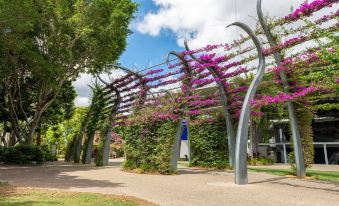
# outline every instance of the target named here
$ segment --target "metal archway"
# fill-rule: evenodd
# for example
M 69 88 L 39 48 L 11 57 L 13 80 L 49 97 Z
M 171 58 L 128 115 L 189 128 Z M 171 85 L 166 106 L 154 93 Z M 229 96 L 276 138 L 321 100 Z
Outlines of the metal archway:
M 239 121 L 238 125 L 236 138 L 235 161 L 235 183 L 239 185 L 243 185 L 248 183 L 247 172 L 247 145 L 249 124 L 250 116 L 250 112 L 251 100 L 253 100 L 259 84 L 264 76 L 265 68 L 265 56 L 263 55 L 261 43 L 255 35 L 253 31 L 245 24 L 240 22 L 236 22 L 226 27 L 237 26 L 244 30 L 250 37 L 255 45 L 258 53 L 259 63 L 256 74 L 250 85 L 245 97 L 242 107 Z
M 193 73 L 186 59 L 185 60 L 185 55 L 179 53 L 174 51 L 171 51 L 167 56 L 166 61 L 168 65 L 169 63 L 169 57 L 172 55 L 176 56 L 181 62 L 183 64 L 183 68 L 185 75 L 187 79 L 184 79 L 183 82 L 184 85 L 188 87 L 186 89 L 184 92 L 184 96 L 187 97 L 192 95 L 192 86 Z M 171 160 L 170 161 L 171 169 L 175 171 L 176 169 L 177 171 L 177 163 L 180 157 L 181 137 L 183 133 L 183 121 L 189 122 L 188 121 L 189 118 L 185 115 L 179 122 L 176 133 L 175 140 L 172 150 Z M 189 133 L 189 129 L 187 129 L 188 135 L 187 134 L 188 138 L 187 137 L 188 143 L 188 156 L 189 162 L 191 159 L 191 153 L 190 144 Z M 185 104 L 185 106 L 184 110 L 187 111 L 187 104 Z
M 295 110 L 293 102 L 289 101 L 287 103 L 288 112 L 290 121 L 290 125 L 292 134 L 294 151 L 296 166 L 297 172 L 297 176 L 301 178 L 306 176 L 303 149 L 301 139 L 300 131 Z M 272 48 L 276 46 L 277 45 L 270 30 L 270 29 L 265 21 L 263 16 L 261 4 L 261 0 L 257 0 L 257 13 L 261 27 L 262 27 L 265 35 L 269 43 Z M 282 81 L 283 86 L 285 94 L 290 92 L 290 85 L 289 85 L 286 73 L 282 70 L 279 74 Z M 277 66 L 281 65 L 281 62 L 282 58 L 279 52 L 275 52 L 274 54 L 274 58 Z
M 229 107 L 228 98 L 224 85 L 220 81 L 216 81 L 216 82 L 218 86 L 221 98 L 223 105 L 226 123 L 228 147 L 229 155 L 229 163 L 232 168 L 234 166 L 235 158 L 235 142 L 236 142 L 234 129 L 232 120 L 230 112 L 228 108 Z M 221 76 L 214 67 L 206 67 L 207 69 L 215 79 L 222 79 Z M 192 54 L 190 53 L 190 57 L 196 61 L 201 64 L 208 63 L 201 60 L 200 60 Z M 188 51 L 190 51 L 187 41 L 186 40 L 184 41 L 185 49 Z
M 107 132 L 105 136 L 104 146 L 103 153 L 103 165 L 108 165 L 110 146 L 111 137 L 112 135 L 113 125 L 118 112 L 118 110 L 122 100 L 121 94 L 118 88 L 115 87 L 112 83 L 108 83 L 106 82 L 98 75 L 99 80 L 105 84 L 108 89 L 109 87 L 110 91 L 115 91 L 115 95 L 114 104 L 111 111 L 109 120 L 110 124 L 109 124 Z M 139 110 L 145 102 L 147 97 L 148 88 L 146 84 L 146 81 L 144 81 L 143 77 L 144 76 L 139 73 L 131 70 L 126 67 L 119 65 L 108 65 L 114 68 L 118 68 L 124 71 L 129 74 L 131 74 L 136 77 L 139 81 L 142 89 L 140 98 L 136 106 L 136 110 Z
M 105 135 L 104 147 L 103 152 L 103 165 L 108 165 L 109 156 L 110 148 L 110 144 L 112 136 L 113 122 L 118 112 L 118 110 L 122 100 L 120 91 L 112 84 L 110 84 L 106 82 L 98 75 L 99 80 L 106 85 L 106 88 L 108 88 L 110 92 L 114 92 L 115 94 L 114 103 L 112 106 L 109 116 L 109 120 L 108 120 L 110 123 L 108 127 L 107 133 Z M 87 156 L 86 159 L 87 161 Z

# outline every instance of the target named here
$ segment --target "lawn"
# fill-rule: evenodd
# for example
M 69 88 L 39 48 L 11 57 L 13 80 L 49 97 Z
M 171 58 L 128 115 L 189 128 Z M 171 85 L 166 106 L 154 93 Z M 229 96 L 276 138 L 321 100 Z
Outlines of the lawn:
M 148 202 L 131 197 L 110 195 L 106 195 L 90 193 L 84 193 L 68 192 L 49 190 L 37 189 L 23 188 L 19 188 L 3 184 L 0 184 L 0 206 L 62 206 L 124 206 L 131 206 L 142 205 L 144 206 L 153 205 Z
M 326 181 L 335 182 L 339 183 L 339 170 L 338 172 L 332 171 L 321 171 L 311 170 L 307 170 L 307 176 L 312 178 L 314 179 Z M 278 169 L 260 168 L 249 168 L 249 171 L 256 172 L 263 172 L 281 176 L 292 175 L 292 171 L 288 169 Z

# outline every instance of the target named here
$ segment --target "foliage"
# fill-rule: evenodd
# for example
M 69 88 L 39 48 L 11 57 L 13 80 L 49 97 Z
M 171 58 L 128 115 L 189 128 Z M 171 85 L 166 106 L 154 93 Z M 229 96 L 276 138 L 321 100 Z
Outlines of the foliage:
M 86 154 L 88 153 L 92 153 L 92 151 L 89 151 L 89 147 L 92 146 L 95 133 L 98 130 L 102 130 L 100 133 L 101 136 L 99 145 L 98 146 L 98 152 L 96 158 L 95 156 L 95 161 L 97 166 L 102 166 L 103 162 L 102 161 L 103 147 L 104 135 L 106 135 L 107 129 L 104 124 L 109 121 L 108 117 L 112 112 L 107 112 L 107 108 L 110 104 L 109 103 L 109 99 L 106 98 L 104 94 L 105 90 L 101 85 L 95 83 L 92 88 L 92 93 L 91 104 L 87 113 L 86 117 L 83 121 L 84 126 L 84 130 L 86 134 L 82 151 L 82 163 L 86 163 L 86 157 L 89 155 L 91 156 L 92 154 Z
M 59 124 L 48 127 L 48 128 L 45 134 L 43 134 L 42 139 L 43 140 L 42 145 L 47 146 L 45 147 L 51 148 L 53 144 L 54 145 L 58 145 L 58 149 L 63 153 L 65 149 L 65 140 L 63 132 L 64 132 L 63 124 Z
M 5 90 L 5 106 L 9 114 L 12 129 L 19 142 L 32 143 L 34 134 L 41 121 L 42 115 L 51 105 L 62 91 L 63 86 L 77 78 L 81 72 L 97 73 L 104 70 L 106 64 L 115 62 L 125 49 L 127 36 L 130 32 L 128 26 L 137 5 L 129 0 L 94 0 L 90 1 L 78 0 L 52 0 L 42 1 L 28 0 L 23 2 L 19 0 L 0 0 L 0 50 L 1 54 L 0 61 L 0 88 Z
M 191 150 L 191 161 L 190 166 L 196 166 L 214 168 L 224 168 L 228 166 L 228 154 L 227 139 L 225 125 L 224 121 L 211 122 L 205 121 L 199 124 L 193 124 L 189 125 L 189 135 Z
M 134 115 L 135 120 L 141 117 L 146 121 L 135 121 L 134 124 L 114 129 L 125 141 L 125 152 L 126 160 L 123 165 L 125 170 L 132 170 L 143 173 L 151 173 L 170 174 L 174 172 L 170 165 L 171 156 L 176 132 L 177 121 L 171 120 L 162 120 L 150 117 L 148 111 L 142 111 L 139 113 Z
M 106 136 L 109 130 L 111 122 L 110 123 L 109 118 L 105 120 L 103 121 L 105 122 L 101 125 L 100 136 L 99 144 L 97 148 L 97 153 L 95 157 L 95 162 L 96 166 L 104 166 L 104 158 L 103 160 L 104 154 L 104 150 L 106 138 Z M 108 141 L 111 142 L 111 141 L 112 140 Z
M 314 154 L 313 135 L 313 131 L 311 125 L 312 120 L 314 115 L 308 108 L 299 108 L 299 110 L 297 110 L 297 115 L 300 131 L 301 138 L 304 157 L 305 168 L 310 168 L 312 165 L 314 161 Z M 297 170 L 295 162 L 295 155 L 293 151 L 288 154 L 288 161 L 294 174 L 296 174 Z M 291 144 L 291 148 L 295 148 L 293 146 L 293 139 L 291 138 L 290 142 Z
M 43 133 L 42 136 L 42 145 L 51 148 L 53 144 L 54 145 L 58 145 L 58 151 L 61 155 L 65 154 L 66 156 L 69 155 L 69 151 L 68 153 L 69 148 L 67 143 L 72 142 L 72 141 L 74 137 L 80 129 L 81 125 L 81 121 L 84 119 L 87 109 L 86 107 L 79 107 L 75 108 L 70 117 L 67 118 L 57 124 L 52 125 L 47 127 Z
M 312 121 L 314 114 L 309 108 L 303 105 L 298 105 L 296 111 L 298 123 L 299 129 L 300 127 L 300 133 L 303 151 L 304 157 L 305 168 L 310 168 L 314 162 L 314 151 L 313 138 Z M 288 161 L 291 166 L 292 171 L 296 174 L 295 156 L 294 152 L 292 152 L 288 154 L 289 158 Z M 293 141 L 292 137 L 290 141 L 291 145 L 291 148 L 293 148 Z
M 49 149 L 51 148 L 45 145 L 42 146 L 40 146 L 41 151 L 42 150 L 45 162 L 46 161 L 57 161 L 58 159 L 57 155 L 52 153 L 51 149 Z
M 40 147 L 31 145 L 18 145 L 14 147 L 0 147 L 1 158 L 0 161 L 4 162 L 4 163 L 25 164 L 30 164 L 33 162 L 35 162 L 39 164 L 43 163 L 46 159 L 44 158 L 48 157 L 46 154 L 46 150 L 43 151 Z
M 321 67 L 316 67 L 312 70 L 299 76 L 299 81 L 304 85 L 314 84 L 317 85 L 322 85 L 322 87 L 331 92 L 323 92 L 321 91 L 316 93 L 309 98 L 309 99 L 312 104 L 308 106 L 311 107 L 314 112 L 321 111 L 335 110 L 339 110 L 339 103 L 337 98 L 339 95 L 339 86 L 338 82 L 339 76 L 339 72 L 338 68 L 339 64 L 339 36 L 337 32 L 329 31 L 314 23 L 305 19 L 305 24 L 312 28 L 315 33 L 319 36 L 322 36 L 323 38 L 315 40 L 319 47 L 318 51 L 316 52 L 320 60 L 324 61 L 329 63 L 325 66 Z M 332 99 L 335 101 L 328 101 Z M 335 19 L 338 20 L 338 17 Z
M 305 166 L 306 168 L 311 167 L 314 162 L 314 154 L 313 135 L 312 124 L 312 120 L 314 116 L 313 112 L 308 108 L 303 106 L 299 106 L 298 108 L 297 106 L 297 115 L 298 123 L 300 128 L 300 132 L 303 149 Z

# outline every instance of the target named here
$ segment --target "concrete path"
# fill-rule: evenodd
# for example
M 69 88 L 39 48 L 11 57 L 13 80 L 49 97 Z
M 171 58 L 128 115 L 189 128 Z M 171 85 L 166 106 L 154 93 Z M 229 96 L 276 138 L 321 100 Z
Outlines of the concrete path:
M 15 186 L 34 187 L 74 191 L 124 195 L 134 196 L 162 205 L 191 206 L 244 205 L 259 206 L 272 205 L 276 206 L 297 205 L 313 206 L 334 205 L 339 205 L 339 184 L 309 180 L 300 180 L 291 178 L 275 176 L 262 173 L 249 173 L 249 180 L 250 184 L 246 186 L 237 186 L 233 184 L 234 178 L 234 174 L 230 172 L 220 171 L 210 171 L 181 168 L 178 175 L 167 176 L 157 175 L 145 175 L 122 172 L 120 165 L 122 160 L 114 160 L 109 167 L 100 168 L 92 166 L 74 165 L 61 162 L 50 164 L 43 166 L 24 167 L 20 166 L 0 166 L 0 179 L 6 181 Z

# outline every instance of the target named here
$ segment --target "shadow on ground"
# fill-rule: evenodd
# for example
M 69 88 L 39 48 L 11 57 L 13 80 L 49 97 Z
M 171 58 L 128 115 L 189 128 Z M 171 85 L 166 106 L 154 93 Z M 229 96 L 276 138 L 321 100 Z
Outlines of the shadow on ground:
M 6 181 L 10 184 L 17 186 L 35 187 L 46 188 L 67 189 L 71 188 L 108 187 L 123 187 L 123 183 L 106 181 L 107 180 L 82 179 L 78 176 L 73 176 L 72 174 L 73 172 L 92 171 L 92 170 L 97 171 L 113 167 L 120 167 L 121 162 L 110 162 L 108 167 L 96 167 L 93 165 L 84 165 L 71 163 L 67 163 L 62 161 L 57 162 L 49 163 L 39 166 L 29 166 L 7 165 L 0 165 L 0 174 L 1 180 Z

